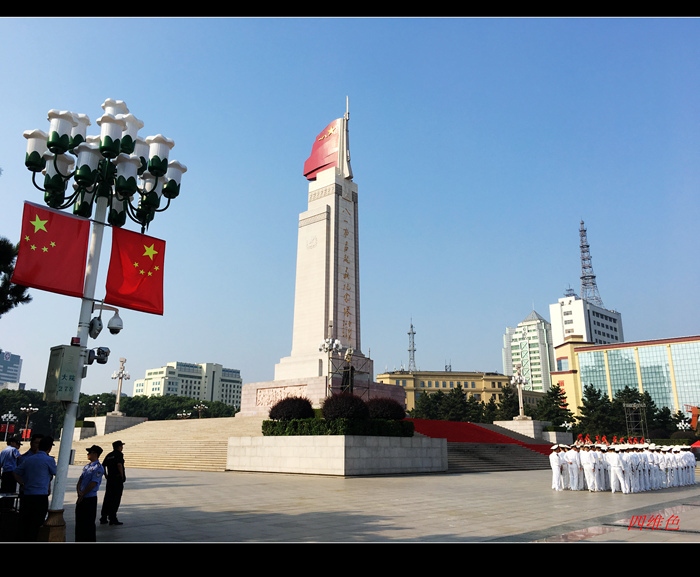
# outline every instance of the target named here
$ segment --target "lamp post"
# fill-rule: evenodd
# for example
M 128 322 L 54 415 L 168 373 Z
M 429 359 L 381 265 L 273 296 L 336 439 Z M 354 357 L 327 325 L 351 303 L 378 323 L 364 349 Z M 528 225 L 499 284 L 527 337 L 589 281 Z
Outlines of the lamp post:
M 187 419 L 192 415 L 190 414 L 192 413 L 183 411 L 176 414 L 179 419 Z
M 21 406 L 20 411 L 26 414 L 25 431 L 29 428 L 29 420 L 30 416 L 37 412 L 38 412 L 39 409 L 30 404 L 26 407 L 22 407 Z
M 57 464 L 57 470 L 49 514 L 54 516 L 49 525 L 65 530 L 62 515 L 70 455 L 77 415 L 81 383 L 88 359 L 87 341 L 90 334 L 90 318 L 95 306 L 95 289 L 104 229 L 106 225 L 122 227 L 128 218 L 139 224 L 143 233 L 157 213 L 168 209 L 171 200 L 179 195 L 181 177 L 188 168 L 174 160 L 167 160 L 174 142 L 160 134 L 143 138 L 137 134 L 144 123 L 132 115 L 123 101 L 108 98 L 102 105 L 104 113 L 96 122 L 100 129 L 100 135 L 90 136 L 86 134 L 90 121 L 87 115 L 53 109 L 48 112 L 49 131 L 33 130 L 24 132 L 27 143 L 25 167 L 32 172 L 33 185 L 44 193 L 44 201 L 51 208 L 61 210 L 73 205 L 73 214 L 89 219 L 94 214 L 77 334 L 70 343 L 81 347 L 80 368 L 77 372 L 71 400 L 63 400 L 66 408 Z M 38 173 L 44 173 L 43 187 L 36 182 Z M 73 179 L 73 192 L 68 193 L 68 182 Z M 162 196 L 167 200 L 165 207 L 160 207 Z
M 96 401 L 90 401 L 89 406 L 93 407 L 94 411 L 94 416 L 97 417 L 97 413 L 98 409 L 100 409 L 105 406 L 103 402 L 99 400 L 94 400 Z
M 6 428 L 4 441 L 6 442 L 7 440 L 7 435 L 9 431 L 10 427 L 10 424 L 16 422 L 17 418 L 18 417 L 11 413 L 13 412 L 9 412 L 1 416 L 2 422 L 6 422 Z
M 525 417 L 524 412 L 522 390 L 523 386 L 527 385 L 529 381 L 522 375 L 521 370 L 521 366 L 519 363 L 516 367 L 516 372 L 513 376 L 511 380 L 511 384 L 516 385 L 518 390 L 519 402 L 519 416 L 515 417 L 514 420 L 530 420 L 530 417 Z
M 125 366 L 126 358 L 121 357 L 120 360 L 120 368 L 112 374 L 112 379 L 118 379 L 118 387 L 116 397 L 115 408 L 112 414 L 114 415 L 121 416 L 122 414 L 120 411 L 120 402 L 122 387 L 122 379 L 130 380 L 130 374 L 125 370 Z
M 328 354 L 328 364 L 327 385 L 326 396 L 331 395 L 332 383 L 332 379 L 331 375 L 332 369 L 332 359 L 333 353 L 342 351 L 342 345 L 339 339 L 334 339 L 330 338 L 321 341 L 319 345 L 319 351 L 324 352 Z
M 194 410 L 198 411 L 198 418 L 201 419 L 201 416 L 202 412 L 208 408 L 207 406 L 201 403 L 199 403 L 193 407 L 193 411 Z

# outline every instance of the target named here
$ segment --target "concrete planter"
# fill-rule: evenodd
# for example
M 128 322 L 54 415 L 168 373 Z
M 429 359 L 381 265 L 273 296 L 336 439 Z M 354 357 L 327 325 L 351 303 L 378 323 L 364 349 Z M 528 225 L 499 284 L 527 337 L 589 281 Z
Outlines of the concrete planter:
M 409 473 L 428 473 L 443 472 L 447 470 L 447 440 L 423 437 L 325 436 L 287 436 L 231 437 L 228 444 L 227 470 L 239 471 L 348 476 L 379 475 Z

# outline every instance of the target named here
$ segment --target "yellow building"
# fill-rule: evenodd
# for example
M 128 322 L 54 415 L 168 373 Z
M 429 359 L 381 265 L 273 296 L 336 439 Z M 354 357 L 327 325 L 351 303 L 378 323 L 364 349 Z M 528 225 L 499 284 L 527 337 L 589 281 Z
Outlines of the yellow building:
M 510 383 L 510 377 L 497 373 L 468 372 L 452 371 L 410 371 L 400 370 L 377 375 L 376 380 L 378 382 L 402 387 L 406 394 L 406 410 L 410 411 L 415 407 L 416 399 L 422 394 L 436 393 L 439 389 L 446 393 L 460 385 L 465 393 L 476 397 L 476 401 L 483 401 L 486 405 L 493 397 L 498 404 L 501 400 L 503 386 Z M 535 405 L 544 393 L 533 391 L 523 391 L 523 404 L 528 405 Z
M 596 344 L 587 342 L 579 335 L 569 335 L 563 344 L 555 347 L 555 362 L 557 370 L 551 373 L 552 385 L 558 384 L 564 391 L 570 410 L 576 415 L 580 415 L 579 408 L 582 404 L 584 386 L 591 385 L 612 400 L 617 392 L 627 387 L 648 393 L 658 408 L 668 407 L 672 413 L 679 411 L 689 411 L 689 407 L 700 406 L 700 336 L 683 337 L 612 344 Z

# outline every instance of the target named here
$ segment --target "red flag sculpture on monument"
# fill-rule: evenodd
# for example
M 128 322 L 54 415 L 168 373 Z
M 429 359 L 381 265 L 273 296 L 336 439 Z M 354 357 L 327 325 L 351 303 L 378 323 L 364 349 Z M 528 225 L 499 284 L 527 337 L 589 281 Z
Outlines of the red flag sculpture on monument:
M 309 180 L 315 180 L 317 172 L 338 166 L 341 125 L 342 119 L 336 119 L 327 126 L 318 136 L 314 142 L 311 154 L 304 164 L 304 176 Z
M 85 272 L 90 230 L 90 224 L 88 220 L 25 201 L 18 254 L 11 282 L 15 284 L 75 297 L 83 297 Z
M 112 246 L 111 255 L 107 278 L 105 303 L 153 314 L 163 315 L 163 273 L 165 249 L 165 241 L 142 234 L 119 228 L 113 228 Z

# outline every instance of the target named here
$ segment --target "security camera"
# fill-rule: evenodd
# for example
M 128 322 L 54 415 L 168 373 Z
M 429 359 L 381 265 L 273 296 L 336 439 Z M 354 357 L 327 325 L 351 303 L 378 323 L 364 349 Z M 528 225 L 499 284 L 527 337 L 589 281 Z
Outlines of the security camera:
M 95 317 L 90 321 L 89 326 L 89 336 L 94 339 L 98 337 L 103 327 L 103 324 L 100 317 Z
M 116 312 L 113 316 L 108 323 L 108 329 L 111 334 L 118 334 L 123 328 L 123 324 L 122 320 Z
M 106 347 L 98 347 L 96 351 L 96 356 L 95 360 L 96 360 L 98 364 L 106 364 L 108 360 L 110 353 L 110 349 Z

